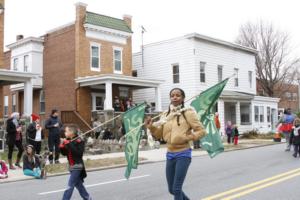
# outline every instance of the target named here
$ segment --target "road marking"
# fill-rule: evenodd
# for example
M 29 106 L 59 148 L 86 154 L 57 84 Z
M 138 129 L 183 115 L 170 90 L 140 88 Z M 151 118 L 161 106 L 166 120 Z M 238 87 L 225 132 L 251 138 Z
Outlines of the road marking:
M 127 181 L 127 179 L 121 179 L 117 180 L 109 181 L 97 183 L 95 184 L 85 185 L 86 188 L 93 187 L 101 185 L 104 185 L 114 183 Z M 54 193 L 63 192 L 66 190 L 64 189 L 58 189 L 60 190 L 55 190 L 46 192 L 38 193 L 38 195 L 45 195 Z M 133 180 L 143 178 L 151 176 L 149 175 L 141 175 L 143 176 L 138 176 L 132 177 L 128 180 Z
M 264 183 L 269 182 L 294 173 L 300 172 L 300 169 L 296 169 L 294 170 L 293 170 L 274 176 L 252 183 L 239 187 L 229 190 L 225 192 L 224 192 L 214 195 L 201 199 L 204 200 L 212 200 L 218 198 L 225 197 L 223 196 L 229 195 L 233 193 L 238 192 L 242 190 L 244 190 L 255 186 L 260 185 Z
M 300 173 L 296 173 L 296 174 L 291 175 L 274 181 L 261 185 L 245 191 L 239 193 L 222 199 L 223 200 L 231 200 L 235 198 L 240 197 L 245 195 L 256 191 L 270 186 L 287 180 L 293 178 L 297 176 L 300 176 Z

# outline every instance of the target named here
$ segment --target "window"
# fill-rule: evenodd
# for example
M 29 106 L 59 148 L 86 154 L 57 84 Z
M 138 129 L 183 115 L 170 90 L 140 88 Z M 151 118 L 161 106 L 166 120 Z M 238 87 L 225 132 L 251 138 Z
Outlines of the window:
M 172 64 L 173 72 L 173 83 L 179 83 L 179 65 L 178 64 L 174 64 L 173 66 Z
M 237 87 L 239 86 L 238 74 L 239 70 L 238 68 L 234 68 L 234 72 L 235 76 L 234 81 L 234 86 Z
M 100 45 L 96 44 L 91 44 L 90 49 L 90 54 L 91 56 L 90 61 L 91 65 L 90 67 L 92 71 L 100 71 Z
M 254 106 L 254 112 L 255 118 L 255 122 L 259 122 L 259 107 L 258 106 Z
M 291 101 L 292 99 L 292 93 L 288 92 L 285 92 L 286 99 Z
M 13 69 L 14 71 L 18 71 L 18 58 L 14 58 L 13 63 Z
M 40 113 L 45 113 L 45 95 L 44 90 L 41 90 L 40 93 Z
M 222 65 L 218 65 L 218 82 L 221 82 L 223 79 L 223 66 Z
M 267 122 L 271 122 L 271 111 L 270 107 L 267 107 Z
M 116 47 L 114 47 L 114 72 L 118 73 L 122 73 L 122 48 Z
M 92 93 L 92 110 L 94 111 L 99 110 L 103 110 L 104 108 L 104 104 L 105 94 L 99 93 Z
M 260 122 L 264 122 L 264 107 L 263 106 L 259 106 L 259 117 L 260 121 L 259 119 Z
M 16 112 L 16 94 L 13 94 L 12 97 L 12 112 Z
M 24 72 L 28 72 L 28 66 L 29 68 L 28 64 L 29 60 L 29 56 L 27 55 L 25 55 L 24 58 Z
M 201 83 L 205 83 L 205 67 L 206 63 L 204 62 L 200 62 L 200 81 Z
M 297 101 L 297 93 L 292 93 L 292 101 Z
M 4 116 L 8 116 L 8 96 L 4 96 Z
M 241 125 L 246 125 L 251 123 L 251 112 L 250 107 L 251 109 L 251 104 L 249 103 L 241 103 L 240 106 L 241 123 Z
M 248 75 L 249 87 L 252 88 L 252 71 L 248 71 Z

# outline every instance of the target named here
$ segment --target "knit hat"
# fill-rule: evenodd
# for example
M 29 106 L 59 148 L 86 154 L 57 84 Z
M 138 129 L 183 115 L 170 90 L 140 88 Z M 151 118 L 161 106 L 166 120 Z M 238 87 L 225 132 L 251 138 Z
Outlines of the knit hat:
M 40 117 L 39 116 L 35 114 L 31 114 L 32 120 L 35 121 L 38 119 L 40 119 Z

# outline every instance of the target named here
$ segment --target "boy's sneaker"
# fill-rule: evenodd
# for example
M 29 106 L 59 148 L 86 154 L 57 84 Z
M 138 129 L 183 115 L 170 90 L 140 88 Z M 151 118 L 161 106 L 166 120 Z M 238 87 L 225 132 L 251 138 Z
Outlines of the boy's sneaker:
M 294 157 L 296 158 L 297 156 L 298 155 L 294 153 L 293 156 Z
M 60 164 L 60 161 L 59 160 L 55 160 L 55 164 Z
M 21 163 L 15 163 L 15 166 L 19 167 L 17 168 L 21 168 L 23 167 L 19 164 Z
M 52 164 L 53 164 L 53 160 L 49 160 L 49 163 Z

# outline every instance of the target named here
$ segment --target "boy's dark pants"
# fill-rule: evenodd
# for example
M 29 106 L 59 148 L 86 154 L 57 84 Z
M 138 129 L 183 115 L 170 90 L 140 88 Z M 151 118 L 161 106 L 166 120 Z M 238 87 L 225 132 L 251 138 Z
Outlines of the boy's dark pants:
M 298 153 L 300 157 L 300 144 L 294 144 L 294 154 L 295 158 L 297 155 Z
M 65 191 L 63 196 L 63 200 L 70 200 L 74 189 L 74 187 L 76 187 L 80 195 L 84 200 L 88 200 L 91 199 L 83 184 L 83 181 L 81 177 L 82 170 L 74 170 L 70 171 L 70 176 L 68 184 L 68 188 Z
M 59 158 L 59 149 L 60 139 L 60 135 L 58 134 L 50 134 L 48 139 L 48 143 L 49 151 L 52 153 L 49 156 L 49 160 L 52 161 L 53 159 L 53 153 L 55 147 L 55 160 L 56 162 Z

